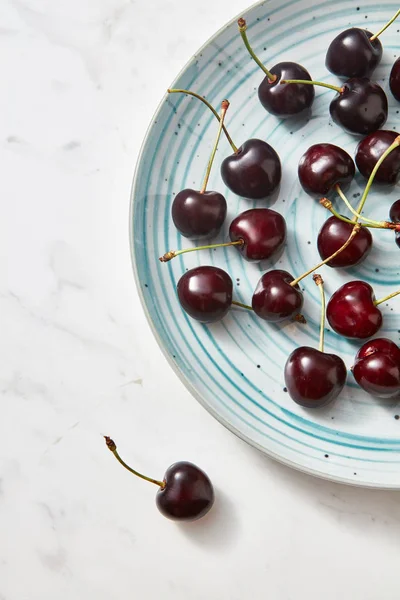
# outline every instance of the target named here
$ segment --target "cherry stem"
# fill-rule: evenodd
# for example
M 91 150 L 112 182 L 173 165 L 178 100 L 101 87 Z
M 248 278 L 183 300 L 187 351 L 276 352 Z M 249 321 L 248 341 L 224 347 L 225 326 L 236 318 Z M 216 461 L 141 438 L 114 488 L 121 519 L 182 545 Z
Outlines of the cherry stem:
M 291 282 L 290 285 L 293 287 L 299 283 L 303 279 L 312 273 L 319 268 L 335 258 L 343 251 L 347 248 L 352 241 L 356 234 L 357 235 L 361 228 L 360 224 L 356 223 L 353 228 L 352 232 L 351 232 L 349 237 L 345 243 L 335 252 L 330 256 L 320 263 Z
M 343 87 L 334 86 L 334 85 L 322 82 L 310 80 L 306 80 L 294 79 L 292 80 L 282 80 L 281 79 L 280 84 L 299 84 L 314 85 L 324 87 L 335 91 L 340 94 L 343 92 Z
M 383 298 L 379 300 L 375 300 L 374 303 L 375 306 L 379 306 L 378 305 L 390 300 L 391 299 L 400 294 L 400 290 L 399 290 L 395 292 L 394 292 Z
M 203 185 L 200 191 L 201 194 L 204 194 L 206 190 L 210 175 L 215 156 L 217 151 L 222 131 L 224 125 L 224 121 L 226 113 L 229 107 L 229 101 L 225 99 L 221 104 L 221 113 L 220 118 L 219 127 L 216 140 L 208 163 L 204 180 Z
M 334 209 L 331 201 L 325 197 L 320 200 L 320 204 L 330 211 L 335 217 L 344 222 L 354 225 L 355 221 L 345 217 L 339 213 Z M 389 222 L 382 222 L 376 225 L 371 223 L 360 223 L 361 227 L 372 228 L 395 230 L 397 229 L 397 224 Z
M 117 447 L 114 441 L 108 436 L 104 436 L 106 444 L 109 449 L 124 468 L 138 477 L 159 486 L 161 489 L 165 488 L 165 482 L 150 478 L 136 471 L 130 467 L 122 460 L 117 451 Z
M 352 214 L 356 217 L 352 222 L 357 222 L 357 220 L 361 220 L 376 228 L 381 228 L 385 229 L 389 228 L 387 222 L 382 221 L 378 222 L 367 218 L 358 213 L 351 205 L 349 201 L 343 192 L 338 184 L 336 184 L 335 188 L 338 194 Z
M 198 99 L 204 103 L 214 115 L 219 122 L 221 118 L 218 113 L 212 105 L 202 96 L 192 91 L 184 89 L 168 89 L 167 91 L 169 94 L 174 93 L 183 93 L 189 95 Z M 223 130 L 227 139 L 233 150 L 236 153 L 238 149 L 235 145 L 226 128 L 223 124 Z
M 370 40 L 371 42 L 378 38 L 397 18 L 400 14 L 400 8 L 391 19 L 375 34 L 370 38 Z
M 240 18 L 238 21 L 239 31 L 243 41 L 250 55 L 256 63 L 263 71 L 266 75 L 271 83 L 276 82 L 277 76 L 273 74 L 269 71 L 267 69 L 259 59 L 256 55 L 251 47 L 247 37 L 247 24 L 244 18 Z
M 234 305 L 243 308 L 247 310 L 253 311 L 253 308 L 251 306 L 241 303 L 237 301 L 232 301 L 232 305 Z
M 321 297 L 321 313 L 320 328 L 320 332 L 319 351 L 322 352 L 324 351 L 324 343 L 325 325 L 326 303 L 324 287 L 324 282 L 322 278 L 319 274 L 314 274 L 313 279 L 315 283 L 319 288 Z
M 397 136 L 394 141 L 380 157 L 375 165 L 374 169 L 372 171 L 365 188 L 359 204 L 356 211 L 359 215 L 363 209 L 371 187 L 374 180 L 376 174 L 379 168 L 388 155 L 400 145 L 400 136 Z
M 200 250 L 204 250 L 224 247 L 235 246 L 243 246 L 244 242 L 243 238 L 236 241 L 218 244 L 209 245 L 187 248 L 175 251 L 170 251 L 166 253 L 161 257 L 159 258 L 160 262 L 164 263 L 169 261 L 178 256 L 183 254 Z

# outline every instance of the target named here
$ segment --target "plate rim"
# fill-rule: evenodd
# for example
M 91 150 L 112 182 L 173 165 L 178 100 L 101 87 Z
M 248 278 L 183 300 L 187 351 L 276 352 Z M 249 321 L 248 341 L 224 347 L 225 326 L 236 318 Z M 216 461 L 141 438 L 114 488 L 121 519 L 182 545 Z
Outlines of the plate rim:
M 147 321 L 154 337 L 169 365 L 182 383 L 191 394 L 207 412 L 229 431 L 258 451 L 279 463 L 291 468 L 298 472 L 315 477 L 322 480 L 358 488 L 388 490 L 396 491 L 400 490 L 400 480 L 397 485 L 374 482 L 365 482 L 323 472 L 311 467 L 308 468 L 276 453 L 272 450 L 266 448 L 241 431 L 222 416 L 210 405 L 206 401 L 184 374 L 170 355 L 150 315 L 140 281 L 137 264 L 132 223 L 135 216 L 134 208 L 136 192 L 138 185 L 138 173 L 150 132 L 168 96 L 167 92 L 159 102 L 148 125 L 137 156 L 130 192 L 128 224 L 129 228 L 129 240 L 131 263 L 138 295 Z M 271 0 L 259 0 L 249 6 L 227 22 L 205 41 L 195 54 L 188 59 L 169 87 L 174 88 L 176 83 L 181 77 L 190 65 L 193 59 L 199 54 L 227 28 L 234 24 L 240 17 L 260 6 L 268 4 Z

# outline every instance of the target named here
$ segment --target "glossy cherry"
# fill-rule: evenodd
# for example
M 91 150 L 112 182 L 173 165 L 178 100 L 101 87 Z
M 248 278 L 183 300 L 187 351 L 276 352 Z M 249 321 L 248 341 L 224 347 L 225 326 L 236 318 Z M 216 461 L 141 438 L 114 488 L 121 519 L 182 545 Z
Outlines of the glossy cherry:
M 232 222 L 229 229 L 229 234 L 231 241 L 243 240 L 243 244 L 235 247 L 247 261 L 258 261 L 270 258 L 282 248 L 286 239 L 286 223 L 284 217 L 279 213 L 273 210 L 266 208 L 257 208 L 247 210 L 236 217 Z
M 357 167 L 361 174 L 368 180 L 378 160 L 382 155 L 395 141 L 399 134 L 393 131 L 383 130 L 378 130 L 365 137 L 358 145 L 356 150 L 355 159 Z M 398 147 L 387 156 L 375 174 L 374 182 L 392 185 L 396 183 L 399 177 L 400 171 L 400 147 Z
M 128 471 L 141 478 L 154 484 L 159 487 L 156 497 L 156 503 L 159 510 L 164 516 L 172 520 L 183 521 L 192 521 L 203 517 L 211 508 L 214 502 L 214 491 L 211 481 L 203 471 L 195 465 L 189 462 L 180 461 L 169 467 L 164 476 L 163 481 L 150 478 L 136 471 L 127 465 L 118 454 L 116 443 L 106 435 L 105 440 L 107 446 L 117 459 Z
M 304 407 L 313 408 L 324 406 L 336 398 L 340 393 L 345 385 L 347 374 L 346 368 L 342 359 L 336 355 L 324 352 L 325 306 L 325 298 L 322 278 L 316 274 L 312 277 L 321 290 L 322 305 L 319 350 L 306 346 L 295 349 L 289 357 L 286 363 L 284 372 L 285 382 L 289 394 L 294 401 Z
M 400 395 L 400 349 L 394 342 L 389 339 L 383 338 L 376 338 L 364 344 L 357 353 L 352 371 L 357 383 L 368 393 L 376 397 L 387 399 L 395 397 Z
M 386 95 L 383 89 L 377 84 L 372 82 L 366 78 L 352 78 L 343 83 L 342 90 L 330 103 L 330 112 L 332 120 L 349 132 L 365 135 L 373 132 L 383 126 L 387 119 L 388 113 L 388 103 Z
M 252 307 L 255 313 L 261 318 L 270 322 L 279 322 L 292 317 L 296 317 L 300 312 L 302 308 L 304 299 L 301 291 L 299 285 L 291 286 L 290 284 L 294 279 L 292 275 L 286 271 L 282 270 L 273 270 L 264 274 L 259 281 L 252 298 Z
M 214 502 L 214 491 L 210 480 L 204 472 L 192 463 L 180 461 L 169 467 L 164 476 L 164 486 L 159 489 L 156 496 L 156 503 L 158 508 L 163 515 L 170 519 L 177 520 L 196 520 L 204 516 L 211 508 Z
M 237 195 L 251 199 L 260 199 L 267 198 L 273 194 L 278 188 L 280 184 L 282 172 L 280 159 L 276 151 L 267 143 L 258 139 L 249 139 L 240 146 L 235 152 L 224 159 L 221 166 L 221 176 L 226 186 Z
M 392 67 L 390 75 L 389 83 L 390 89 L 393 95 L 396 100 L 400 101 L 400 58 L 397 58 Z
M 295 349 L 291 354 L 286 362 L 284 374 L 285 384 L 292 399 L 298 404 L 304 407 L 311 408 L 322 407 L 333 401 L 340 393 L 345 385 L 347 374 L 346 367 L 342 359 L 337 355 L 323 352 L 311 347 L 306 346 Z
M 324 260 L 333 254 L 344 245 L 355 225 L 341 220 L 335 216 L 331 216 L 325 222 L 320 230 L 317 240 L 318 251 L 322 259 Z M 371 249 L 373 240 L 370 230 L 364 226 L 353 239 L 347 248 L 326 264 L 331 267 L 336 268 L 344 268 L 360 264 L 368 255 Z
M 390 212 L 390 221 L 400 223 L 400 199 L 396 201 L 395 201 L 391 207 Z M 400 232 L 396 232 L 395 235 L 396 243 L 400 248 Z
M 345 337 L 355 339 L 364 339 L 375 335 L 382 325 L 383 320 L 381 311 L 375 305 L 375 297 L 373 289 L 368 283 L 361 281 L 352 281 L 343 285 L 333 294 L 328 303 L 327 308 L 327 319 L 332 329 L 337 333 Z
M 231 277 L 222 269 L 212 266 L 200 266 L 187 271 L 180 279 L 177 285 L 177 292 L 180 303 L 184 310 L 193 318 L 204 323 L 211 323 L 221 320 L 227 313 L 232 303 L 232 299 L 233 285 Z
M 260 102 L 267 111 L 272 114 L 281 117 L 288 117 L 299 114 L 309 109 L 314 101 L 315 93 L 313 86 L 301 84 L 295 84 L 292 86 L 281 86 L 280 81 L 286 79 L 298 79 L 311 81 L 311 76 L 305 68 L 297 63 L 287 61 L 279 63 L 268 70 L 261 62 L 255 54 L 251 47 L 247 38 L 247 25 L 245 20 L 242 18 L 238 20 L 239 30 L 245 45 L 249 53 L 258 65 L 266 75 L 258 89 L 258 94 Z
M 371 41 L 372 33 L 364 29 L 356 28 L 351 28 L 342 32 L 336 36 L 329 46 L 326 57 L 325 64 L 328 70 L 338 76 L 347 78 L 354 77 L 369 77 L 377 66 L 381 60 L 383 49 L 379 37 Z
M 305 191 L 310 194 L 320 197 L 327 195 L 338 183 L 343 189 L 350 183 L 354 176 L 355 172 L 355 166 L 353 160 L 349 154 L 341 148 L 335 145 L 328 143 L 320 143 L 312 146 L 304 153 L 299 162 L 298 173 L 300 183 Z
M 225 220 L 227 211 L 227 204 L 223 195 L 214 191 L 208 191 L 202 192 L 192 189 L 184 189 L 178 193 L 174 199 L 171 210 L 172 214 L 172 218 L 175 226 L 182 235 L 190 239 L 202 239 L 214 237 L 218 234 Z

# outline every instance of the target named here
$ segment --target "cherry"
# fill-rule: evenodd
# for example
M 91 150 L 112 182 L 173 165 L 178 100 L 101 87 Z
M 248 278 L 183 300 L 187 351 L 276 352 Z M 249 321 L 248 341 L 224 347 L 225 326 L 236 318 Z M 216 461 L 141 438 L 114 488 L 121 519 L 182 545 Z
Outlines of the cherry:
M 236 217 L 232 222 L 229 229 L 229 236 L 232 241 L 237 241 L 242 240 L 244 244 L 235 246 L 245 259 L 249 261 L 258 261 L 270 258 L 278 252 L 284 245 L 286 238 L 286 223 L 284 217 L 279 213 L 273 210 L 266 208 L 257 208 L 247 210 Z
M 322 301 L 322 311 L 319 349 L 305 346 L 295 349 L 289 357 L 286 363 L 284 373 L 286 387 L 291 398 L 297 403 L 304 407 L 313 408 L 324 406 L 334 400 L 340 393 L 345 385 L 347 374 L 346 366 L 341 358 L 337 355 L 324 353 L 325 301 L 322 278 L 318 275 L 314 275 L 314 280 L 320 288 Z
M 357 383 L 368 393 L 376 397 L 387 399 L 400 395 L 400 348 L 392 341 L 385 338 L 378 338 L 364 344 L 357 353 L 352 371 Z
M 400 223 L 400 199 L 396 201 L 395 201 L 391 207 L 390 212 L 390 217 L 391 221 L 398 223 Z M 400 231 L 396 231 L 395 236 L 396 243 L 400 248 Z
M 395 20 L 400 14 L 399 9 L 390 20 L 374 35 L 365 29 L 355 28 L 351 28 L 344 31 L 334 38 L 328 49 L 325 63 L 327 68 L 333 73 L 339 76 L 348 77 L 369 77 L 381 60 L 383 49 L 379 37 Z
M 270 258 L 283 248 L 286 238 L 286 222 L 282 215 L 270 209 L 264 208 L 256 208 L 245 211 L 239 215 L 232 221 L 229 231 L 231 242 L 187 248 L 176 251 L 169 251 L 158 259 L 162 262 L 167 262 L 179 255 L 195 251 L 224 247 L 235 246 L 245 259 L 249 261 L 256 262 Z
M 243 143 L 234 153 L 223 160 L 221 167 L 221 175 L 225 184 L 231 191 L 239 196 L 245 197 L 251 199 L 262 199 L 271 196 L 279 187 L 281 180 L 281 163 L 277 152 L 267 143 L 258 139 L 250 139 Z
M 368 134 L 378 129 L 383 126 L 387 119 L 388 113 L 388 103 L 386 95 L 382 88 L 377 84 L 372 82 L 366 78 L 352 78 L 345 82 L 343 86 L 343 91 L 336 97 L 332 101 L 330 105 L 330 113 L 333 120 L 347 131 L 351 133 Z
M 212 237 L 218 234 L 224 222 L 227 211 L 227 204 L 223 195 L 217 192 L 207 192 L 206 190 L 211 170 L 224 124 L 225 115 L 229 105 L 228 101 L 224 100 L 221 105 L 221 114 L 217 137 L 209 160 L 203 185 L 200 191 L 189 189 L 184 189 L 177 194 L 172 205 L 172 216 L 175 226 L 181 234 L 190 239 L 200 239 Z
M 292 275 L 286 271 L 282 270 L 273 270 L 264 274 L 259 281 L 252 298 L 252 308 L 259 317 L 270 322 L 279 322 L 289 318 L 299 315 L 303 305 L 304 300 L 303 295 L 298 285 L 292 286 L 291 283 L 294 279 Z
M 396 100 L 400 101 L 400 58 L 397 58 L 392 67 L 390 74 L 389 84 L 391 92 Z
M 227 211 L 227 205 L 225 197 L 220 193 L 213 191 L 200 192 L 192 189 L 184 189 L 175 196 L 172 206 L 172 217 L 175 226 L 184 237 L 191 239 L 202 239 L 216 236 L 219 232 L 225 220 Z
M 357 339 L 363 339 L 371 337 L 379 330 L 382 325 L 383 319 L 382 314 L 377 305 L 389 299 L 389 297 L 376 301 L 373 289 L 368 283 L 361 281 L 351 281 L 341 286 L 332 296 L 327 307 L 327 318 L 331 327 L 335 332 L 348 338 Z
M 279 188 L 282 172 L 280 159 L 275 150 L 267 143 L 258 139 L 250 139 L 243 143 L 239 148 L 235 146 L 224 124 L 222 124 L 222 128 L 233 150 L 233 154 L 224 159 L 221 166 L 221 176 L 226 186 L 235 194 L 254 200 L 267 198 L 276 192 Z M 183 93 L 194 97 L 204 103 L 219 121 L 221 120 L 217 112 L 205 98 L 192 91 L 183 89 L 168 89 L 168 93 Z
M 382 88 L 377 84 L 372 82 L 366 78 L 351 78 L 346 81 L 341 88 L 333 85 L 317 81 L 295 80 L 281 80 L 280 84 L 296 84 L 300 83 L 312 85 L 317 85 L 331 89 L 337 92 L 337 94 L 330 104 L 330 112 L 332 120 L 349 132 L 365 135 L 374 131 L 382 126 L 386 121 L 388 113 L 388 103 L 386 95 Z
M 180 279 L 177 285 L 177 292 L 180 303 L 185 311 L 193 318 L 204 323 L 211 323 L 222 319 L 227 313 L 232 303 L 232 299 L 233 285 L 231 277 L 222 269 L 212 266 L 199 266 L 187 271 Z
M 354 176 L 355 172 L 355 166 L 353 160 L 348 153 L 341 148 L 335 145 L 327 143 L 320 143 L 312 146 L 304 153 L 300 160 L 298 168 L 298 174 L 300 183 L 305 191 L 310 194 L 318 196 L 324 196 L 333 189 L 335 185 L 339 184 L 343 187 L 350 183 Z
M 349 237 L 354 227 L 354 223 L 345 222 L 335 216 L 331 216 L 323 225 L 318 235 L 317 242 L 318 252 L 323 260 L 335 253 L 346 241 Z M 371 249 L 373 240 L 371 233 L 366 227 L 362 227 L 359 232 L 352 240 L 348 247 L 337 255 L 335 258 L 326 263 L 329 267 L 340 268 L 354 266 L 362 262 L 368 255 Z
M 328 70 L 337 76 L 349 78 L 352 77 L 369 77 L 380 62 L 382 57 L 383 50 L 381 42 L 378 38 L 370 39 L 374 37 L 372 33 L 366 30 L 353 27 L 338 34 L 330 44 L 326 56 L 325 65 Z
M 109 437 L 105 436 L 107 446 L 121 464 L 129 471 L 139 477 L 160 487 L 156 496 L 156 503 L 160 512 L 169 519 L 181 521 L 191 521 L 199 519 L 209 512 L 214 502 L 214 491 L 211 481 L 203 471 L 193 464 L 189 462 L 180 461 L 169 467 L 164 476 L 163 481 L 155 480 L 143 475 L 129 467 L 119 456 L 115 442 Z
M 363 139 L 358 145 L 356 150 L 355 159 L 357 167 L 360 172 L 365 178 L 369 178 L 378 160 L 382 155 L 395 141 L 399 134 L 393 131 L 381 130 L 372 133 Z M 376 172 L 374 181 L 383 184 L 388 184 L 392 185 L 396 183 L 399 177 L 400 171 L 400 148 L 398 147 L 388 155 Z
M 296 115 L 310 108 L 314 100 L 315 94 L 314 87 L 301 84 L 296 84 L 292 86 L 280 86 L 279 84 L 282 79 L 298 79 L 311 81 L 311 77 L 307 70 L 302 66 L 293 62 L 280 62 L 268 71 L 255 54 L 248 41 L 246 32 L 247 25 L 245 20 L 242 18 L 238 20 L 239 30 L 245 45 L 249 53 L 266 75 L 258 89 L 258 93 L 259 99 L 262 105 L 268 112 L 281 118 Z

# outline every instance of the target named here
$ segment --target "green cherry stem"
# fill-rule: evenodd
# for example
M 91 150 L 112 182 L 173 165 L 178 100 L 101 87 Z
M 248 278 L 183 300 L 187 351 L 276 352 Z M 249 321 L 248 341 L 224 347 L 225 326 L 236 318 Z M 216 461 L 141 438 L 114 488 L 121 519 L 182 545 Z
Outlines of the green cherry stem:
M 217 150 L 221 135 L 224 125 L 224 121 L 226 113 L 229 107 L 229 101 L 225 99 L 221 104 L 221 112 L 218 131 L 216 140 L 208 163 L 204 180 L 203 185 L 200 191 L 201 194 L 204 194 L 206 191 L 212 167 Z
M 256 63 L 263 71 L 266 75 L 271 83 L 276 82 L 277 76 L 271 73 L 263 64 L 256 55 L 253 50 L 248 40 L 246 30 L 247 32 L 247 24 L 244 18 L 239 18 L 238 23 L 239 31 L 245 46 L 248 51 L 250 55 Z
M 122 459 L 119 455 L 117 451 L 117 447 L 114 441 L 108 436 L 104 436 L 106 444 L 109 449 L 114 455 L 121 465 L 130 472 L 138 477 L 154 484 L 158 486 L 162 489 L 165 488 L 165 482 L 150 478 L 138 472 L 127 465 Z
M 242 308 L 248 310 L 253 311 L 253 308 L 250 306 L 236 301 L 232 301 L 232 305 L 234 305 Z
M 397 136 L 394 141 L 380 157 L 375 165 L 374 169 L 372 171 L 365 188 L 359 204 L 356 211 L 359 215 L 363 209 L 371 187 L 374 180 L 376 174 L 379 168 L 383 162 L 390 154 L 395 149 L 400 146 L 400 136 Z
M 333 215 L 340 220 L 354 225 L 356 220 L 351 220 L 345 217 L 339 213 L 334 209 L 331 201 L 325 197 L 320 200 L 320 204 L 325 208 L 330 211 L 332 215 Z M 377 222 L 377 224 L 367 223 L 360 223 L 361 227 L 371 228 L 388 229 L 392 230 L 397 229 L 397 225 L 395 223 L 385 222 L 380 222 L 382 223 Z
M 389 222 L 381 221 L 375 221 L 367 218 L 357 212 L 351 205 L 349 201 L 343 192 L 338 184 L 335 187 L 338 194 L 347 207 L 354 216 L 353 222 L 357 222 L 357 220 L 361 220 L 365 222 L 365 226 L 370 227 L 386 229 L 391 229 Z
M 319 274 L 314 274 L 313 279 L 315 283 L 319 288 L 321 297 L 321 313 L 320 328 L 320 332 L 319 351 L 322 352 L 324 351 L 324 344 L 325 324 L 326 302 L 324 287 L 324 282 L 322 278 Z
M 196 98 L 205 104 L 214 115 L 220 122 L 220 117 L 214 107 L 202 96 L 190 90 L 182 89 L 169 89 L 166 91 L 170 94 L 175 93 L 180 93 L 188 95 Z M 238 149 L 235 145 L 226 128 L 223 124 L 223 130 L 228 141 L 232 148 L 235 153 L 237 153 Z
M 360 224 L 356 223 L 353 228 L 347 240 L 340 248 L 327 258 L 300 276 L 293 280 L 290 284 L 293 287 L 299 283 L 303 279 L 327 263 L 332 260 L 348 247 L 352 241 L 355 236 L 357 235 L 361 228 Z
M 391 19 L 375 34 L 370 38 L 371 43 L 373 41 L 381 35 L 397 18 L 400 14 L 400 8 Z
M 224 247 L 235 246 L 242 246 L 245 242 L 241 239 L 236 241 L 218 244 L 209 245 L 193 247 L 183 249 L 175 251 L 166 252 L 163 256 L 159 258 L 160 262 L 168 262 L 177 256 L 187 253 L 202 250 L 212 249 Z
M 280 84 L 301 84 L 314 85 L 327 88 L 337 92 L 337 93 L 341 94 L 343 91 L 343 87 L 334 86 L 334 85 L 322 82 L 311 80 L 306 80 L 294 79 L 292 80 L 282 80 L 281 79 Z
M 397 290 L 397 292 L 394 292 L 388 296 L 384 296 L 386 297 L 379 299 L 381 300 L 375 300 L 374 304 L 376 305 L 374 306 L 378 306 L 378 304 L 382 304 L 384 302 L 388 302 L 386 301 L 390 300 L 396 296 L 397 296 L 400 294 L 400 290 Z

